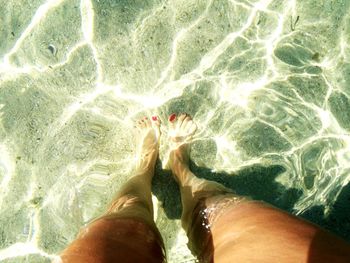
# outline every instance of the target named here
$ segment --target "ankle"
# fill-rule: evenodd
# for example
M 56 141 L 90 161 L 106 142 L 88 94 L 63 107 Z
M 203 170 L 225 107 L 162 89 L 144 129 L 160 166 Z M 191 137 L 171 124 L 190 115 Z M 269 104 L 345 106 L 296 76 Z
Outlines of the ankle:
M 180 187 L 183 187 L 187 185 L 191 185 L 192 180 L 194 176 L 191 172 L 188 166 L 182 163 L 178 163 L 177 165 L 173 165 L 172 169 L 171 169 L 173 174 L 175 177 Z
M 171 152 L 170 158 L 173 165 L 177 165 L 188 166 L 189 164 L 189 156 L 187 152 L 183 150 L 179 149 L 176 149 Z
M 183 170 L 187 168 L 188 168 L 188 162 L 187 158 L 185 158 L 182 154 L 177 151 L 173 151 L 170 156 L 171 165 L 171 169 L 173 172 L 177 172 L 179 170 Z
M 139 170 L 154 170 L 158 154 L 159 153 L 155 150 L 152 151 L 147 153 L 143 155 L 141 155 L 136 159 L 138 159 L 137 168 Z

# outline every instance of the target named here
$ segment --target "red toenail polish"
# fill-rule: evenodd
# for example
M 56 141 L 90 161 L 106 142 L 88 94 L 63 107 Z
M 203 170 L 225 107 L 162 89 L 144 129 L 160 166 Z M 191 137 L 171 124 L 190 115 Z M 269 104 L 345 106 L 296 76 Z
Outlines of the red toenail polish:
M 152 120 L 155 121 L 157 121 L 158 117 L 157 119 L 157 116 L 152 116 Z
M 170 123 L 171 122 L 175 120 L 176 116 L 176 114 L 174 113 L 170 115 L 169 118 Z

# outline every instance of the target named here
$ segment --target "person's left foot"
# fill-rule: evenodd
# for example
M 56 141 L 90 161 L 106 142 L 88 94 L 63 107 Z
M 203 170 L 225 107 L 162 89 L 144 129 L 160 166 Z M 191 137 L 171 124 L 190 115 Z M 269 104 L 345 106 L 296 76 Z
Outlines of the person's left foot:
M 159 142 L 161 133 L 160 132 L 160 122 L 159 117 L 153 115 L 152 120 L 146 117 L 136 123 L 136 127 L 138 131 L 139 138 L 136 138 L 136 140 L 141 140 L 138 144 L 139 148 L 137 154 L 137 158 L 139 163 L 138 165 L 138 169 L 145 170 L 149 170 L 149 169 L 153 170 L 156 162 L 159 150 Z

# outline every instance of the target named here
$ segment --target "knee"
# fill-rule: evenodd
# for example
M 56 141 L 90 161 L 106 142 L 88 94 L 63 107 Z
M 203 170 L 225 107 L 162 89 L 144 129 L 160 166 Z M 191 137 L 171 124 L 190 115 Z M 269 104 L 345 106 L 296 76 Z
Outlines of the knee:
M 113 201 L 108 210 L 109 213 L 115 213 L 120 211 L 126 208 L 134 206 L 142 206 L 147 208 L 147 205 L 138 197 L 133 195 L 127 194 L 118 198 L 114 201 Z

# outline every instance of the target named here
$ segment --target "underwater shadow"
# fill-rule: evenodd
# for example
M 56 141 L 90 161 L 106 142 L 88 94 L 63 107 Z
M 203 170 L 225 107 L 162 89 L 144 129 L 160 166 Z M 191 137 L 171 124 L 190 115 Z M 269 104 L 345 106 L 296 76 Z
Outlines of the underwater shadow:
M 164 170 L 162 167 L 162 163 L 158 158 L 155 169 L 155 173 L 152 182 L 152 192 L 158 199 L 161 202 L 167 217 L 170 219 L 180 219 L 182 210 L 181 199 L 180 191 L 178 185 L 172 175 L 171 170 Z
M 236 193 L 240 195 L 248 196 L 255 200 L 261 200 L 271 204 L 283 210 L 290 211 L 295 203 L 301 195 L 301 191 L 292 188 L 288 189 L 275 180 L 277 176 L 286 171 L 284 167 L 280 165 L 262 166 L 264 165 L 255 164 L 240 170 L 234 174 L 230 174 L 223 172 L 214 172 L 208 168 L 196 166 L 192 161 L 189 168 L 197 177 L 202 178 L 220 183 L 226 187 L 231 189 Z M 173 219 L 180 219 L 182 208 L 179 188 L 170 171 L 162 169 L 161 161 L 158 161 L 156 166 L 155 175 L 153 179 L 152 188 L 153 193 L 162 204 L 168 218 Z
M 324 213 L 325 207 L 323 206 L 315 206 L 309 209 L 300 215 L 303 218 L 317 224 L 341 237 L 350 243 L 350 183 L 348 183 L 342 190 L 333 206 L 332 207 L 330 212 L 327 217 Z

